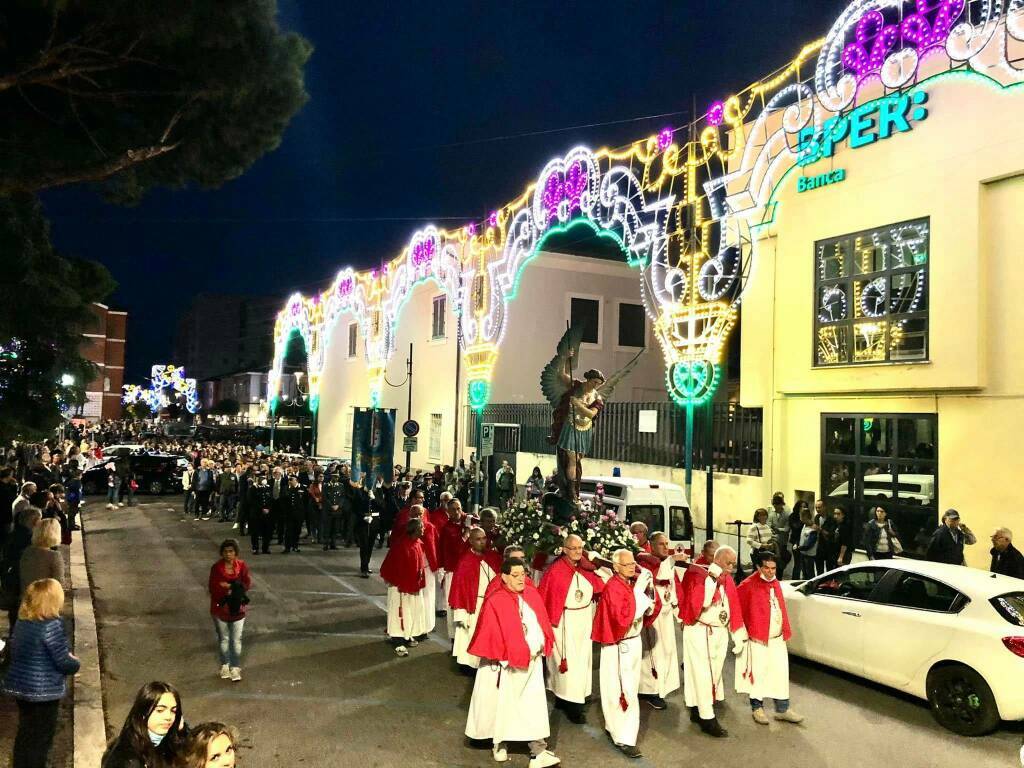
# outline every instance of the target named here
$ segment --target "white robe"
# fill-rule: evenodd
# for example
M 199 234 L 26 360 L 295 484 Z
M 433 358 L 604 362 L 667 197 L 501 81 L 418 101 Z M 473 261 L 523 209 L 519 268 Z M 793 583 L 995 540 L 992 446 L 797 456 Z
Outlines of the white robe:
M 565 607 L 558 625 L 553 627 L 555 642 L 551 655 L 547 658 L 548 688 L 556 697 L 569 702 L 584 703 L 592 692 L 593 643 L 591 639 L 594 613 L 593 586 L 585 577 L 577 573 L 573 577 L 565 599 Z M 567 669 L 563 674 L 559 669 L 563 658 L 567 658 Z
M 423 619 L 422 615 L 423 605 L 421 593 L 409 594 L 401 592 L 396 586 L 387 585 L 387 633 L 389 637 L 408 640 L 423 634 Z
M 505 663 L 483 659 L 475 678 L 465 733 L 471 739 L 491 739 L 495 745 L 504 742 L 529 742 L 547 738 L 550 734 L 547 704 L 543 676 L 542 656 L 544 645 L 544 636 L 536 615 L 527 603 L 520 597 L 518 601 L 531 655 L 529 667 L 525 670 L 512 669 Z
M 684 683 L 684 700 L 687 707 L 698 707 L 700 718 L 707 720 L 715 718 L 713 703 L 725 699 L 725 687 L 723 677 L 723 667 L 727 655 L 730 631 L 729 624 L 730 607 L 726 591 L 710 576 L 705 580 L 705 592 L 704 607 L 697 623 L 683 628 Z M 720 601 L 712 604 L 716 590 L 720 595 Z M 745 629 L 736 633 L 745 639 Z M 724 622 L 721 617 L 723 610 L 725 614 Z
M 661 611 L 653 623 L 642 631 L 643 652 L 639 693 L 663 697 L 680 688 L 679 661 L 676 634 L 677 598 L 674 584 L 675 560 L 669 556 L 661 564 L 655 577 L 656 581 L 665 581 L 668 585 L 656 585 L 655 589 L 660 593 Z
M 450 640 L 454 640 L 455 636 L 454 617 L 454 610 L 449 607 L 449 598 L 452 584 L 453 574 L 447 571 L 443 571 L 443 600 L 442 604 L 447 607 L 446 614 L 446 619 L 447 635 Z
M 463 623 L 464 628 L 456 627 L 452 654 L 459 664 L 475 668 L 479 668 L 479 659 L 467 651 L 475 630 L 475 626 L 487 587 L 496 575 L 494 571 L 486 562 L 481 561 L 479 569 L 477 597 L 475 611 L 471 614 L 463 609 L 455 609 L 454 621 Z
M 420 592 L 421 597 L 423 604 L 424 630 L 423 635 L 433 631 L 436 625 L 436 578 L 434 573 L 428 565 L 425 569 L 425 575 L 426 579 L 424 588 Z
M 602 645 L 600 663 L 600 695 L 606 730 L 616 745 L 636 746 L 640 722 L 638 692 L 641 670 L 642 644 L 640 636 L 644 614 L 653 607 L 653 601 L 645 594 L 646 587 L 650 582 L 650 573 L 641 567 L 634 591 L 636 609 L 633 621 L 624 639 L 615 644 Z M 627 707 L 624 712 L 621 706 L 621 695 L 625 696 Z
M 747 693 L 751 699 L 763 700 L 769 697 L 775 701 L 790 699 L 788 653 L 786 643 L 782 636 L 782 613 L 773 590 L 769 590 L 770 610 L 769 639 L 765 645 L 750 638 L 736 661 L 735 688 L 738 693 Z

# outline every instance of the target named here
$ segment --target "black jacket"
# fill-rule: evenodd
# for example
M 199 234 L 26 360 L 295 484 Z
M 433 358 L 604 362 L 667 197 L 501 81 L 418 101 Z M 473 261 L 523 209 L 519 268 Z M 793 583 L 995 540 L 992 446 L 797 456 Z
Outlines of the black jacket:
M 1006 550 L 1000 554 L 994 547 L 991 551 L 992 558 L 991 562 L 990 571 L 993 573 L 1005 575 L 1021 579 L 1024 579 L 1024 555 L 1011 544 L 1009 544 Z
M 288 516 L 293 519 L 304 519 L 307 511 L 308 495 L 306 489 L 300 485 L 293 488 L 289 487 L 283 494 L 284 502 L 283 506 Z
M 188 725 L 183 729 L 165 737 L 156 750 L 160 762 L 155 765 L 149 765 L 145 762 L 144 757 L 134 750 L 128 741 L 120 735 L 110 742 L 107 749 L 102 758 L 100 768 L 170 768 L 176 764 L 179 756 L 184 750 L 184 746 L 188 732 Z
M 964 543 L 965 535 L 959 530 L 955 535 L 949 526 L 941 524 L 932 535 L 926 553 L 926 560 L 958 565 L 964 564 Z
M 263 514 L 264 509 L 273 512 L 273 501 L 271 493 L 271 489 L 269 485 L 254 485 L 250 488 L 247 500 L 247 507 L 251 518 Z

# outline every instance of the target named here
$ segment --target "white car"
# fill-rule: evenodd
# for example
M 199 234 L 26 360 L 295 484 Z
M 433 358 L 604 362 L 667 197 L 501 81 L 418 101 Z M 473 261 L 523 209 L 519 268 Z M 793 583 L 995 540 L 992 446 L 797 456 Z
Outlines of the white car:
M 928 701 L 934 718 L 946 728 L 963 735 L 980 735 L 995 729 L 1001 721 L 1024 720 L 1024 581 L 967 567 L 905 559 L 875 560 L 844 566 L 813 579 L 783 583 L 793 635 L 789 643 L 790 653 L 884 684 Z

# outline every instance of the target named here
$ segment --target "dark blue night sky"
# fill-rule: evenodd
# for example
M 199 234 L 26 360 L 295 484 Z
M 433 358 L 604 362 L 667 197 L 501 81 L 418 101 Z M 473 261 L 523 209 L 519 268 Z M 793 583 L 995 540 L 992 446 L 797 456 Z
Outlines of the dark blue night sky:
M 294 119 L 278 149 L 258 162 L 246 175 L 218 190 L 159 191 L 135 209 L 109 207 L 87 189 L 62 190 L 43 197 L 59 249 L 103 262 L 121 285 L 110 303 L 129 312 L 127 382 L 141 379 L 152 363 L 169 361 L 178 311 L 199 291 L 275 294 L 318 288 L 346 264 L 363 267 L 394 257 L 413 230 L 430 221 L 452 226 L 483 217 L 496 205 L 518 194 L 550 157 L 578 144 L 619 146 L 668 126 L 687 123 L 694 98 L 700 114 L 712 100 L 730 94 L 787 62 L 806 43 L 824 34 L 845 5 L 841 0 L 677 0 L 673 2 L 526 2 L 356 3 L 333 0 L 280 0 L 280 23 L 305 35 L 316 47 L 305 76 L 311 100 Z M 488 139 L 667 113 L 673 116 L 497 140 Z

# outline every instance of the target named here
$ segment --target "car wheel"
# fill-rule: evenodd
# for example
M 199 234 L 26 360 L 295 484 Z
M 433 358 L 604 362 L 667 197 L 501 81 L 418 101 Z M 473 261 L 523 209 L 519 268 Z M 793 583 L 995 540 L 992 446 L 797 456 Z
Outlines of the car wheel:
M 990 688 L 982 676 L 970 667 L 955 664 L 933 669 L 928 675 L 926 687 L 929 704 L 933 716 L 940 725 L 960 735 L 969 736 L 980 736 L 993 731 L 1000 722 L 998 708 Z
M 151 481 L 148 487 L 149 493 L 155 495 L 161 495 L 163 492 L 163 487 L 161 481 Z

